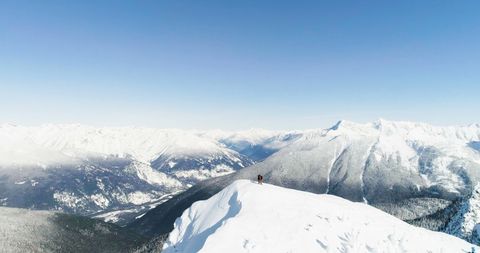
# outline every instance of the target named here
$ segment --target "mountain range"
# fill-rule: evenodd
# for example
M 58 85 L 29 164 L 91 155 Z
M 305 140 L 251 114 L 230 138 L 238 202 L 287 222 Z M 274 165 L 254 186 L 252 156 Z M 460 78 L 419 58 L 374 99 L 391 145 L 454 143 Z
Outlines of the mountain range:
M 229 174 L 263 159 L 296 137 L 296 133 L 255 130 L 240 132 L 211 131 L 207 132 L 181 130 L 126 127 L 122 128 L 100 128 L 78 125 L 45 125 L 38 127 L 27 127 L 5 124 L 0 127 L 0 205 L 14 207 L 47 210 L 59 210 L 69 213 L 98 217 L 107 221 L 124 224 L 166 200 L 174 194 L 185 190 L 199 181 L 213 177 Z
M 232 174 L 203 181 L 153 209 L 128 226 L 147 236 L 169 233 L 173 229 L 174 220 L 195 201 L 209 198 L 237 179 L 255 179 L 257 174 L 264 174 L 265 181 L 280 186 L 316 193 L 325 193 L 339 196 L 353 201 L 367 203 L 394 215 L 403 220 L 430 228 L 436 225 L 435 230 L 443 230 L 453 214 L 437 215 L 445 210 L 450 210 L 458 200 L 470 194 L 479 177 L 480 161 L 480 151 L 477 146 L 480 136 L 480 128 L 477 124 L 465 127 L 436 127 L 420 123 L 381 121 L 364 124 L 342 121 L 328 129 L 304 131 L 293 141 L 264 160 Z M 433 218 L 430 223 L 422 223 L 417 221 L 426 217 Z
M 362 124 L 342 120 L 330 128 L 298 131 L 278 131 L 254 130 L 233 132 L 162 129 L 127 127 L 123 128 L 100 128 L 78 125 L 45 125 L 38 127 L 28 127 L 5 124 L 0 126 L 0 206 L 59 211 L 93 217 L 125 226 L 148 238 L 163 237 L 173 229 L 175 220 L 196 201 L 207 199 L 238 179 L 255 179 L 258 174 L 264 175 L 265 181 L 275 185 L 315 193 L 335 195 L 353 201 L 369 204 L 410 223 L 439 231 L 453 231 L 452 218 L 460 211 L 468 213 L 464 203 L 472 193 L 480 175 L 480 124 L 461 127 L 438 127 L 420 123 L 379 120 L 375 122 Z

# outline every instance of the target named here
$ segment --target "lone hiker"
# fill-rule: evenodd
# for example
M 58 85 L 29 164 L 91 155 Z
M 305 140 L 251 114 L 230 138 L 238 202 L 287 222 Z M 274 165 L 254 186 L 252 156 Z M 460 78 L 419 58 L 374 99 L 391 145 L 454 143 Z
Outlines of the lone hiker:
M 259 184 L 263 184 L 263 176 L 259 174 L 257 177 L 258 182 Z

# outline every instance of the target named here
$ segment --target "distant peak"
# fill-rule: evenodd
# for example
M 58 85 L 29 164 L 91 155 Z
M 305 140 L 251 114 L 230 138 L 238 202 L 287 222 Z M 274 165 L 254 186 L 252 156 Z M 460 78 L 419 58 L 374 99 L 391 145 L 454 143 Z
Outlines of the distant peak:
M 380 118 L 375 121 L 373 122 L 379 124 L 384 124 L 392 122 L 383 118 Z
M 329 128 L 329 130 L 338 130 L 342 123 L 342 120 L 341 120 L 336 123 L 336 124 Z
M 335 125 L 328 129 L 331 130 L 337 130 L 343 128 L 356 128 L 365 126 L 365 124 L 362 124 L 351 121 L 345 120 L 339 120 Z
M 347 125 L 351 125 L 354 123 L 346 120 L 339 120 L 335 125 L 330 128 L 330 130 L 337 130 L 342 127 L 345 127 Z
M 375 128 L 379 129 L 383 127 L 384 126 L 392 124 L 394 122 L 381 118 L 379 118 L 379 119 L 373 122 L 372 124 L 373 124 Z

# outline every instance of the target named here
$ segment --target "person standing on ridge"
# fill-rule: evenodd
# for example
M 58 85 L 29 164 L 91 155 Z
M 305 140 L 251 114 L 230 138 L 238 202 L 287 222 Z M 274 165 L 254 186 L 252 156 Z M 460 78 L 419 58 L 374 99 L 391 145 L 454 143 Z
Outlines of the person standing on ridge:
M 259 174 L 257 177 L 258 183 L 259 184 L 263 184 L 263 176 Z

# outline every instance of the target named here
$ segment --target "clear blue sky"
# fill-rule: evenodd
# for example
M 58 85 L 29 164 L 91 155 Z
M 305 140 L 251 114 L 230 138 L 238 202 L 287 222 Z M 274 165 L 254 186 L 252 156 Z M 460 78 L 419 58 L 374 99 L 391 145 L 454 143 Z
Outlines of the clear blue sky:
M 104 126 L 132 125 L 158 127 L 243 129 L 247 128 L 296 129 L 327 127 L 342 119 L 364 122 L 380 118 L 426 122 L 441 125 L 461 125 L 480 121 L 480 1 L 208 1 L 37 1 L 1 0 L 0 5 L 0 121 L 26 125 L 49 123 L 78 123 Z

